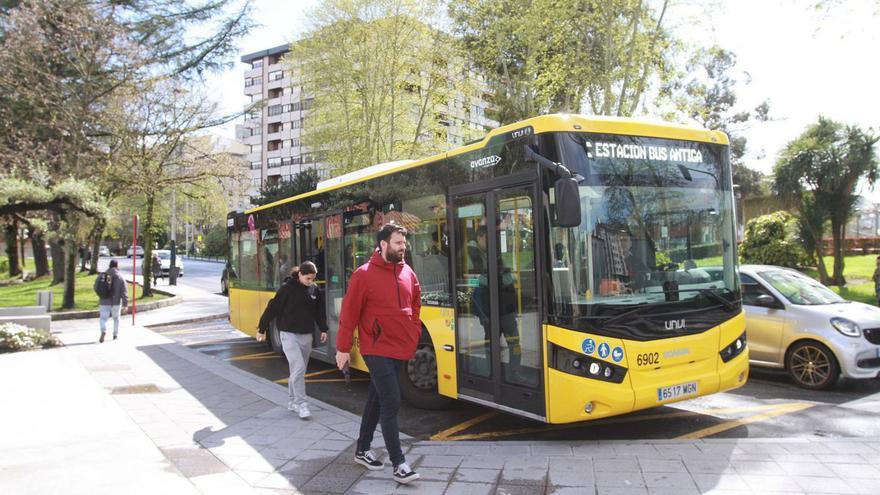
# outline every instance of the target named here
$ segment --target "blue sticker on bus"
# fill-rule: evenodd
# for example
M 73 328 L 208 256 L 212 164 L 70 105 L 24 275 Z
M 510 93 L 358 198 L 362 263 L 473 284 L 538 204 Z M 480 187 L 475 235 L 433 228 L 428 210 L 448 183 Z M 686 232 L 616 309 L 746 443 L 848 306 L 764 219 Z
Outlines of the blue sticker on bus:
M 600 357 L 604 359 L 607 358 L 610 352 L 610 347 L 607 343 L 603 342 L 599 345 L 598 349 L 598 353 Z
M 623 359 L 624 353 L 622 348 L 618 346 L 614 348 L 611 355 L 614 362 L 619 362 Z
M 592 338 L 588 338 L 583 340 L 582 345 L 582 349 L 585 354 L 592 355 L 595 350 L 595 342 Z

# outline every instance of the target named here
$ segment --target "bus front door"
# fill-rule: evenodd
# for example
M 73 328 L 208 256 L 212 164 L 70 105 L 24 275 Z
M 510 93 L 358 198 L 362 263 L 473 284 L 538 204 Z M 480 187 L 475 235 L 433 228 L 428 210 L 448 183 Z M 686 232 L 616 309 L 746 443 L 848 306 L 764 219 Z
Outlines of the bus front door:
M 541 419 L 546 416 L 542 380 L 543 352 L 535 273 L 536 259 L 533 216 L 534 186 L 524 185 L 473 193 L 453 195 L 455 273 L 456 343 L 459 395 L 465 399 Z

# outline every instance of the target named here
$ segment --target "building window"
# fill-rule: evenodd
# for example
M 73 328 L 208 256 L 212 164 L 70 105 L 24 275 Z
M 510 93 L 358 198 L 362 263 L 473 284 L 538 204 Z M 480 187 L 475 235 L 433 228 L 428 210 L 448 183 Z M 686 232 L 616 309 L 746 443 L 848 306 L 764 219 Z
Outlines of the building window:
M 250 136 L 257 136 L 262 134 L 262 129 L 259 127 L 249 128 L 250 132 Z
M 308 110 L 312 108 L 314 100 L 313 98 L 308 98 L 302 102 L 302 109 L 304 110 Z
M 289 140 L 289 147 L 296 147 L 300 146 L 300 142 L 299 138 L 293 138 Z
M 303 155 L 302 156 L 302 163 L 307 164 L 307 163 L 311 163 L 313 162 L 313 158 L 312 154 L 305 154 Z
M 274 71 L 269 73 L 268 76 L 268 80 L 270 81 L 274 81 L 279 80 L 283 78 L 283 71 L 278 70 L 280 71 Z
M 263 60 L 261 59 L 257 59 L 259 60 L 253 60 L 251 64 L 253 69 L 261 68 L 263 65 Z
M 283 131 L 283 123 L 272 123 L 268 124 L 268 133 L 275 133 Z
M 258 110 L 251 110 L 253 111 L 249 111 L 246 115 L 246 120 L 258 120 L 261 118 L 260 111 Z
M 268 107 L 268 115 L 271 116 L 279 115 L 282 113 L 284 105 L 272 105 Z
M 245 87 L 248 87 L 256 85 L 261 85 L 262 83 L 262 77 L 255 77 L 253 78 L 246 78 L 245 81 Z
M 268 169 L 269 168 L 274 168 L 282 166 L 282 162 L 281 158 L 269 158 L 267 162 Z
M 262 95 L 258 93 L 259 94 L 256 94 L 250 95 L 250 102 L 253 103 L 260 101 L 261 101 L 262 97 Z
M 268 95 L 266 96 L 270 99 L 272 99 L 277 98 L 282 96 L 282 88 L 273 88 L 268 90 Z
M 290 159 L 292 165 L 298 165 L 302 163 L 302 157 L 300 156 L 295 156 Z
M 261 162 L 259 161 L 255 161 L 250 163 L 250 169 L 253 170 L 257 170 L 261 169 Z
M 301 120 L 294 120 L 292 121 L 291 122 L 291 128 L 293 129 L 297 129 L 301 128 Z
M 258 153 L 262 152 L 262 146 L 261 144 L 257 144 L 255 145 L 251 145 L 250 148 L 250 152 L 253 153 Z
M 270 151 L 275 151 L 281 149 L 283 141 L 281 140 L 272 140 L 267 142 L 267 150 Z
M 279 63 L 281 59 L 281 55 L 272 55 L 268 57 L 268 61 L 269 65 L 273 65 Z

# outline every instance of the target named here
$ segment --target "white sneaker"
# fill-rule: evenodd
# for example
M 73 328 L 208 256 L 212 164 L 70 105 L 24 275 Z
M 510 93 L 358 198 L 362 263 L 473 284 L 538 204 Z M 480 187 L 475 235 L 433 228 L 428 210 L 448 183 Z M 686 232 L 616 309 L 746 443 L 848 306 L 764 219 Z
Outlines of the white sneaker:
M 401 484 L 406 484 L 412 481 L 419 479 L 420 475 L 410 468 L 407 463 L 402 463 L 393 470 L 393 479 L 397 482 Z
M 290 411 L 295 412 L 299 412 L 299 406 L 296 404 L 292 402 L 289 402 L 287 408 Z
M 311 415 L 309 408 L 307 404 L 304 403 L 299 406 L 299 418 L 302 419 L 308 419 Z

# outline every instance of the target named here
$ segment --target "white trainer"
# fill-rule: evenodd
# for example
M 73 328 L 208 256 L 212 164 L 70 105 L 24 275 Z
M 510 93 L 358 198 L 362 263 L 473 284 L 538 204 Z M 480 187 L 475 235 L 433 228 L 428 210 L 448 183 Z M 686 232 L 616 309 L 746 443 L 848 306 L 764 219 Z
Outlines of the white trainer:
M 311 415 L 309 408 L 307 404 L 304 403 L 299 406 L 299 418 L 302 419 L 308 419 Z

